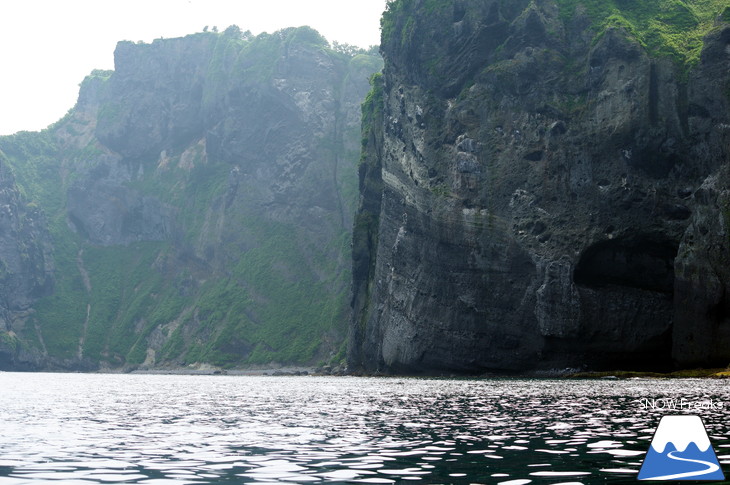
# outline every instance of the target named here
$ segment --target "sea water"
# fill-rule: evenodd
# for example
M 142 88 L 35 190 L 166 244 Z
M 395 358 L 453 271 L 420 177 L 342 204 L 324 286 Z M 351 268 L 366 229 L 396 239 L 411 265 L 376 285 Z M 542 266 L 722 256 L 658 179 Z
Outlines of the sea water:
M 511 485 L 534 483 L 634 483 L 662 415 L 695 414 L 701 416 L 726 477 L 730 472 L 730 381 L 703 379 L 659 380 L 435 379 L 398 378 L 139 375 L 22 373 L 0 373 L 0 484 L 43 483 L 410 483 L 499 483 Z

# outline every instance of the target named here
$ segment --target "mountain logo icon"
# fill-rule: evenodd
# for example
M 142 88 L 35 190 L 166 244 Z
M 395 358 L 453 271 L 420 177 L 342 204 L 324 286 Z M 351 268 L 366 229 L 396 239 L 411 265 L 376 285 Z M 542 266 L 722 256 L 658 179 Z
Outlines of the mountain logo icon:
M 669 415 L 663 416 L 656 431 L 638 476 L 638 480 L 703 480 L 712 481 L 725 479 L 701 418 L 695 415 Z

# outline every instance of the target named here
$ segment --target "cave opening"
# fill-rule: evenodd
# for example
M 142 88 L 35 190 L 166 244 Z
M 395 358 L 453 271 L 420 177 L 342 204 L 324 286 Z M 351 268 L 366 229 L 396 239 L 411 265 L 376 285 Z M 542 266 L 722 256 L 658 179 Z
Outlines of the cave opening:
M 676 242 L 652 235 L 641 235 L 627 238 L 606 240 L 593 245 L 584 252 L 574 270 L 574 281 L 577 285 L 595 288 L 613 285 L 664 293 L 671 297 L 674 286 L 674 262 L 679 247 Z
M 627 237 L 604 240 L 596 243 L 585 250 L 574 269 L 574 282 L 581 293 L 584 333 L 583 345 L 590 350 L 590 364 L 596 367 L 638 370 L 669 371 L 672 367 L 672 333 L 674 313 L 674 264 L 679 244 L 663 235 L 638 233 Z

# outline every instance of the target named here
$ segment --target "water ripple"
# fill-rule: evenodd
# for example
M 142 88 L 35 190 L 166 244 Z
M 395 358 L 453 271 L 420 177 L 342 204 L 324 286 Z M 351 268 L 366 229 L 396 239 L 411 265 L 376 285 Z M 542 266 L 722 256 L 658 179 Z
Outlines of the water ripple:
M 299 377 L 168 376 L 0 373 L 0 419 L 4 425 L 0 438 L 0 485 L 11 485 L 42 482 L 171 484 L 188 483 L 398 483 L 408 481 L 427 483 L 499 483 L 515 485 L 537 482 L 571 484 L 634 480 L 661 413 L 641 407 L 639 399 L 669 396 L 695 400 L 712 399 L 730 404 L 730 389 L 723 381 L 703 380 L 569 381 L 547 380 L 467 380 Z M 722 463 L 729 463 L 730 433 L 726 407 L 722 411 L 700 410 Z

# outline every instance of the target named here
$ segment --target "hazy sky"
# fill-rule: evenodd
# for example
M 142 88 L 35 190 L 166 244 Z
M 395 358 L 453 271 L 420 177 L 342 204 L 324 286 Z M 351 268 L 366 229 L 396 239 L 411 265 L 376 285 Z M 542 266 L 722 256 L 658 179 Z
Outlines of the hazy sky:
M 0 0 L 0 136 L 23 130 L 39 130 L 60 119 L 76 102 L 79 82 L 94 69 L 113 69 L 113 51 L 118 40 L 149 41 L 162 37 L 171 38 L 201 31 L 206 26 L 217 26 L 221 31 L 233 23 L 256 34 L 293 26 L 309 25 L 316 29 L 329 40 L 366 47 L 379 43 L 379 20 L 387 0 Z

